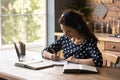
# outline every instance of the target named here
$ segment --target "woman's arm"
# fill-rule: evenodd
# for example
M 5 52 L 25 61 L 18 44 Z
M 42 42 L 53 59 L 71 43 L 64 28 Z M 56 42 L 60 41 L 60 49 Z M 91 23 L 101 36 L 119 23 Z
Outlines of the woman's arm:
M 53 54 L 45 50 L 42 52 L 42 55 L 44 58 L 56 61 L 59 60 L 59 56 L 57 54 Z
M 92 58 L 86 59 L 76 59 L 76 58 L 72 56 L 66 59 L 69 63 L 70 62 L 79 64 L 92 65 L 90 66 L 95 66 L 95 65 Z
M 43 49 L 42 56 L 45 58 L 53 60 L 59 60 L 59 57 L 58 59 L 59 55 L 56 53 L 59 52 L 61 49 L 62 51 L 62 41 L 64 40 L 65 36 L 61 36 L 59 39 L 52 43 L 50 45 Z

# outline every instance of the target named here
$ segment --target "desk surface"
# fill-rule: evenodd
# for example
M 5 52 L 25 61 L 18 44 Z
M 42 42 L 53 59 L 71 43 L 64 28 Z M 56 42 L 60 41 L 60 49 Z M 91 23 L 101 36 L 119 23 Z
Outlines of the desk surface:
M 24 68 L 14 66 L 14 64 L 17 60 L 17 55 L 14 54 L 16 54 L 14 50 L 10 50 L 12 51 L 1 51 L 0 54 L 0 72 L 1 72 L 8 75 L 8 73 L 10 78 L 10 76 L 15 78 L 11 79 L 12 80 L 17 80 L 18 77 L 18 80 L 21 80 L 19 79 L 24 80 L 22 79 L 31 80 L 119 80 L 120 78 L 120 69 L 110 68 L 98 68 L 100 73 L 98 74 L 64 74 L 62 71 L 62 66 L 55 66 L 53 67 L 40 70 L 32 70 Z M 33 52 L 28 52 L 31 53 Z

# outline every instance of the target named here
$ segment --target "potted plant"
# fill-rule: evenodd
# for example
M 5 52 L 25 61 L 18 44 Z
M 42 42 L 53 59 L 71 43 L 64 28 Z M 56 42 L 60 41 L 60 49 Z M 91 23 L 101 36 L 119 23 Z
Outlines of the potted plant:
M 86 5 L 86 0 L 74 0 L 74 2 L 72 2 L 72 3 L 68 5 L 68 8 L 74 9 L 84 14 L 87 18 L 92 16 L 91 15 L 92 10 L 90 6 Z
M 74 0 L 74 2 L 70 3 L 68 6 L 68 8 L 74 9 L 84 14 L 86 18 L 86 21 L 89 26 L 89 27 L 93 32 L 93 29 L 92 24 L 93 26 L 92 21 L 92 15 L 91 14 L 92 10 L 90 6 L 88 5 L 86 5 L 86 0 Z

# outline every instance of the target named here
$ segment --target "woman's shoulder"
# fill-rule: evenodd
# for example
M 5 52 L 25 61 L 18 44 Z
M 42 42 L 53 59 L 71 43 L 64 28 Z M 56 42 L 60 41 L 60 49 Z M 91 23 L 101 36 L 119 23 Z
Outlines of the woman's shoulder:
M 62 37 L 61 35 L 59 39 L 62 40 L 67 40 L 69 38 L 64 35 L 62 35 Z
M 94 39 L 90 37 L 89 37 L 85 39 L 87 40 L 85 41 L 92 43 L 96 43 Z
M 69 42 L 70 41 L 69 38 L 63 35 L 61 37 L 60 35 L 60 39 L 59 37 L 55 42 L 56 43 L 62 44 L 66 42 Z

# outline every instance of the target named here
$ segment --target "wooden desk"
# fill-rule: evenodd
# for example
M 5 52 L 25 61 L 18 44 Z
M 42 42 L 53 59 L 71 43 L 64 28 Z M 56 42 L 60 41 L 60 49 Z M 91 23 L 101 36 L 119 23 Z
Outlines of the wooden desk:
M 17 57 L 15 54 L 15 51 L 13 50 L 9 50 L 11 51 L 1 51 L 0 54 L 0 72 L 5 73 L 1 75 L 4 75 L 4 79 L 5 78 L 9 80 L 25 80 L 23 79 L 28 80 L 119 80 L 120 78 L 119 73 L 120 75 L 120 69 L 116 68 L 117 69 L 113 68 L 98 68 L 100 73 L 101 74 L 64 74 L 62 71 L 62 66 L 57 66 L 53 67 L 40 70 L 32 70 L 24 68 L 14 66 L 15 61 L 16 63 Z M 31 53 L 30 51 L 29 53 Z M 10 78 L 12 79 L 9 79 Z

